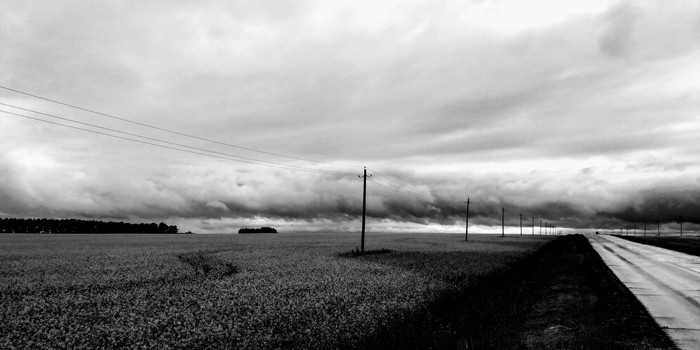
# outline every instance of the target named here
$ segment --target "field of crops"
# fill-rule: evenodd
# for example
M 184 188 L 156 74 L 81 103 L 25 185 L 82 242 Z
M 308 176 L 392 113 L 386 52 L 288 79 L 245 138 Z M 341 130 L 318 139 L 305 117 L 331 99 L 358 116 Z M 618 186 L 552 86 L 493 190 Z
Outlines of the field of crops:
M 461 235 L 429 234 L 368 234 L 368 249 L 377 253 L 358 256 L 349 253 L 358 245 L 358 234 L 185 235 L 31 235 L 1 234 L 0 242 L 0 348 L 102 348 L 125 347 L 190 348 L 212 347 L 263 348 L 354 348 L 373 347 L 379 337 L 396 333 L 413 315 L 431 313 L 430 307 L 446 295 L 467 289 L 475 282 L 515 264 L 552 239 L 539 236 L 507 237 L 471 235 L 469 244 L 465 244 Z M 444 332 L 458 335 L 459 331 L 445 326 Z

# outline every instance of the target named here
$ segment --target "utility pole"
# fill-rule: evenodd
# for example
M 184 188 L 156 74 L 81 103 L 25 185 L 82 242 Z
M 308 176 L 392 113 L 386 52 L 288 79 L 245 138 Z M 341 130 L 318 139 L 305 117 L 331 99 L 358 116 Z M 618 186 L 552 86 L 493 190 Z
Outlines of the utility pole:
M 504 214 L 505 210 L 506 209 L 502 208 L 502 237 L 504 237 Z
M 644 236 L 646 236 L 647 227 L 647 223 L 645 220 L 644 225 Z
M 470 199 L 469 197 L 466 203 L 467 204 L 466 217 L 466 225 L 465 242 L 469 241 L 468 240 L 468 235 L 469 217 L 469 209 Z
M 542 235 L 542 220 L 539 220 L 539 235 Z
M 657 236 L 660 236 L 660 220 L 657 220 Z
M 367 171 L 365 166 L 364 169 L 364 174 L 359 177 L 363 177 L 363 202 L 362 223 L 361 244 L 361 253 L 364 253 L 365 233 L 365 228 L 366 206 L 366 189 Z
M 535 225 L 535 219 L 533 215 L 532 220 L 532 235 L 534 235 Z
M 520 234 L 522 237 L 522 213 L 520 213 Z

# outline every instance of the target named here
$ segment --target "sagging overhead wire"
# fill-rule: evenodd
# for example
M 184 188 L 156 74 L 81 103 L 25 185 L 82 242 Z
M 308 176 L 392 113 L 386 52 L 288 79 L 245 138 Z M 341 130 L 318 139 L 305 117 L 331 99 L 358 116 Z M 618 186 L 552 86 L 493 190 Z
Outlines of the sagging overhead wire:
M 337 166 L 350 167 L 361 167 L 358 165 L 350 165 L 299 157 L 252 148 L 241 146 L 219 141 L 198 136 L 154 125 L 140 122 L 125 118 L 87 108 L 37 95 L 0 85 L 0 88 L 9 91 L 61 105 L 109 118 L 136 125 L 194 139 L 243 150 L 279 157 L 310 162 L 326 164 Z
M 329 171 L 320 169 L 307 168 L 260 160 L 204 149 L 144 136 L 99 126 L 77 121 L 71 119 L 47 114 L 39 112 L 35 113 L 44 115 L 100 129 L 140 138 L 141 140 L 131 138 L 79 127 L 51 121 L 8 111 L 0 110 L 0 113 L 2 113 L 64 127 L 92 133 L 128 141 L 140 143 L 168 149 L 216 158 L 251 164 L 273 167 L 282 169 L 303 171 L 317 173 L 337 175 L 355 175 L 354 173 L 346 172 Z M 160 144 L 143 140 L 147 140 L 164 143 Z M 174 145 L 179 147 L 166 146 L 168 145 Z M 1 102 L 0 104 L 10 106 Z
M 215 151 L 203 148 L 185 145 L 180 143 L 172 142 L 156 138 L 141 135 L 101 126 L 51 114 L 37 111 L 16 106 L 0 102 L 0 105 L 2 105 L 29 112 L 78 124 L 126 135 L 141 138 L 147 140 L 153 141 L 185 148 L 196 150 L 234 158 L 244 160 L 248 162 L 257 162 L 263 165 L 271 165 L 300 170 L 307 170 L 322 171 L 328 173 L 348 175 L 353 174 L 348 172 L 339 172 L 327 170 L 302 167 L 280 163 L 261 160 L 253 158 L 240 156 L 228 153 Z M 23 115 L 14 114 L 21 117 Z
M 377 185 L 409 197 L 415 198 L 415 199 L 428 202 L 435 202 L 437 199 L 427 194 L 424 194 L 406 189 L 406 184 L 393 180 L 386 175 L 382 176 L 375 171 L 372 171 L 375 176 L 372 181 Z M 451 199 L 439 198 L 439 202 L 444 203 L 451 203 L 455 205 L 466 203 L 466 201 Z M 494 205 L 494 201 L 476 200 L 471 199 L 471 203 L 484 204 Z
M 431 202 L 434 198 L 429 197 L 424 194 L 405 189 L 405 184 L 400 183 L 396 181 L 392 180 L 388 177 L 380 175 L 376 171 L 372 171 L 375 176 L 379 176 L 379 181 L 384 181 L 384 185 L 381 185 L 379 182 L 375 182 L 379 185 L 395 191 L 402 192 L 418 199 Z M 387 183 L 387 182 L 392 183 L 393 186 Z
M 431 198 L 426 197 L 428 196 L 418 194 L 414 192 L 402 189 L 402 188 L 389 185 L 385 182 L 383 183 L 381 179 L 373 178 L 369 181 L 379 186 L 387 189 L 416 199 L 422 201 L 427 202 L 431 202 L 434 200 Z

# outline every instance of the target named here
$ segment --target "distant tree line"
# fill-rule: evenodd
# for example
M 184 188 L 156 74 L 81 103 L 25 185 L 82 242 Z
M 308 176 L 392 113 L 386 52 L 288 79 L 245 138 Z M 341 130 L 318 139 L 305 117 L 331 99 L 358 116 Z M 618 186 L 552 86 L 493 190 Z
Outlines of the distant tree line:
M 90 220 L 66 219 L 31 219 L 5 218 L 0 220 L 0 233 L 106 233 L 153 233 L 174 234 L 179 232 L 177 226 L 170 226 L 162 222 L 158 224 L 154 223 L 140 223 L 136 224 L 120 222 L 109 222 Z
M 277 233 L 277 231 L 275 228 L 267 227 L 263 227 L 259 228 L 243 228 L 239 229 L 238 233 Z

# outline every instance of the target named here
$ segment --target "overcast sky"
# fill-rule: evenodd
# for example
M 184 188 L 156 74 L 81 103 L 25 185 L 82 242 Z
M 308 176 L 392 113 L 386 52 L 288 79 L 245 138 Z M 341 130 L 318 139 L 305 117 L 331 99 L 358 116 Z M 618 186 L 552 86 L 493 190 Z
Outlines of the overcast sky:
M 467 197 L 471 199 L 471 222 L 477 231 L 500 224 L 500 210 L 505 207 L 508 224 L 517 226 L 520 212 L 530 223 L 533 217 L 565 227 L 619 227 L 635 223 L 678 220 L 700 223 L 700 2 L 694 1 L 198 1 L 0 1 L 0 166 L 0 217 L 96 218 L 109 220 L 164 221 L 195 232 L 233 232 L 244 226 L 273 226 L 290 230 L 359 231 L 362 197 L 362 166 L 368 166 L 368 230 L 462 231 Z M 25 118 L 31 117 L 150 143 L 140 143 Z M 107 114 L 100 115 L 27 95 L 22 92 Z

